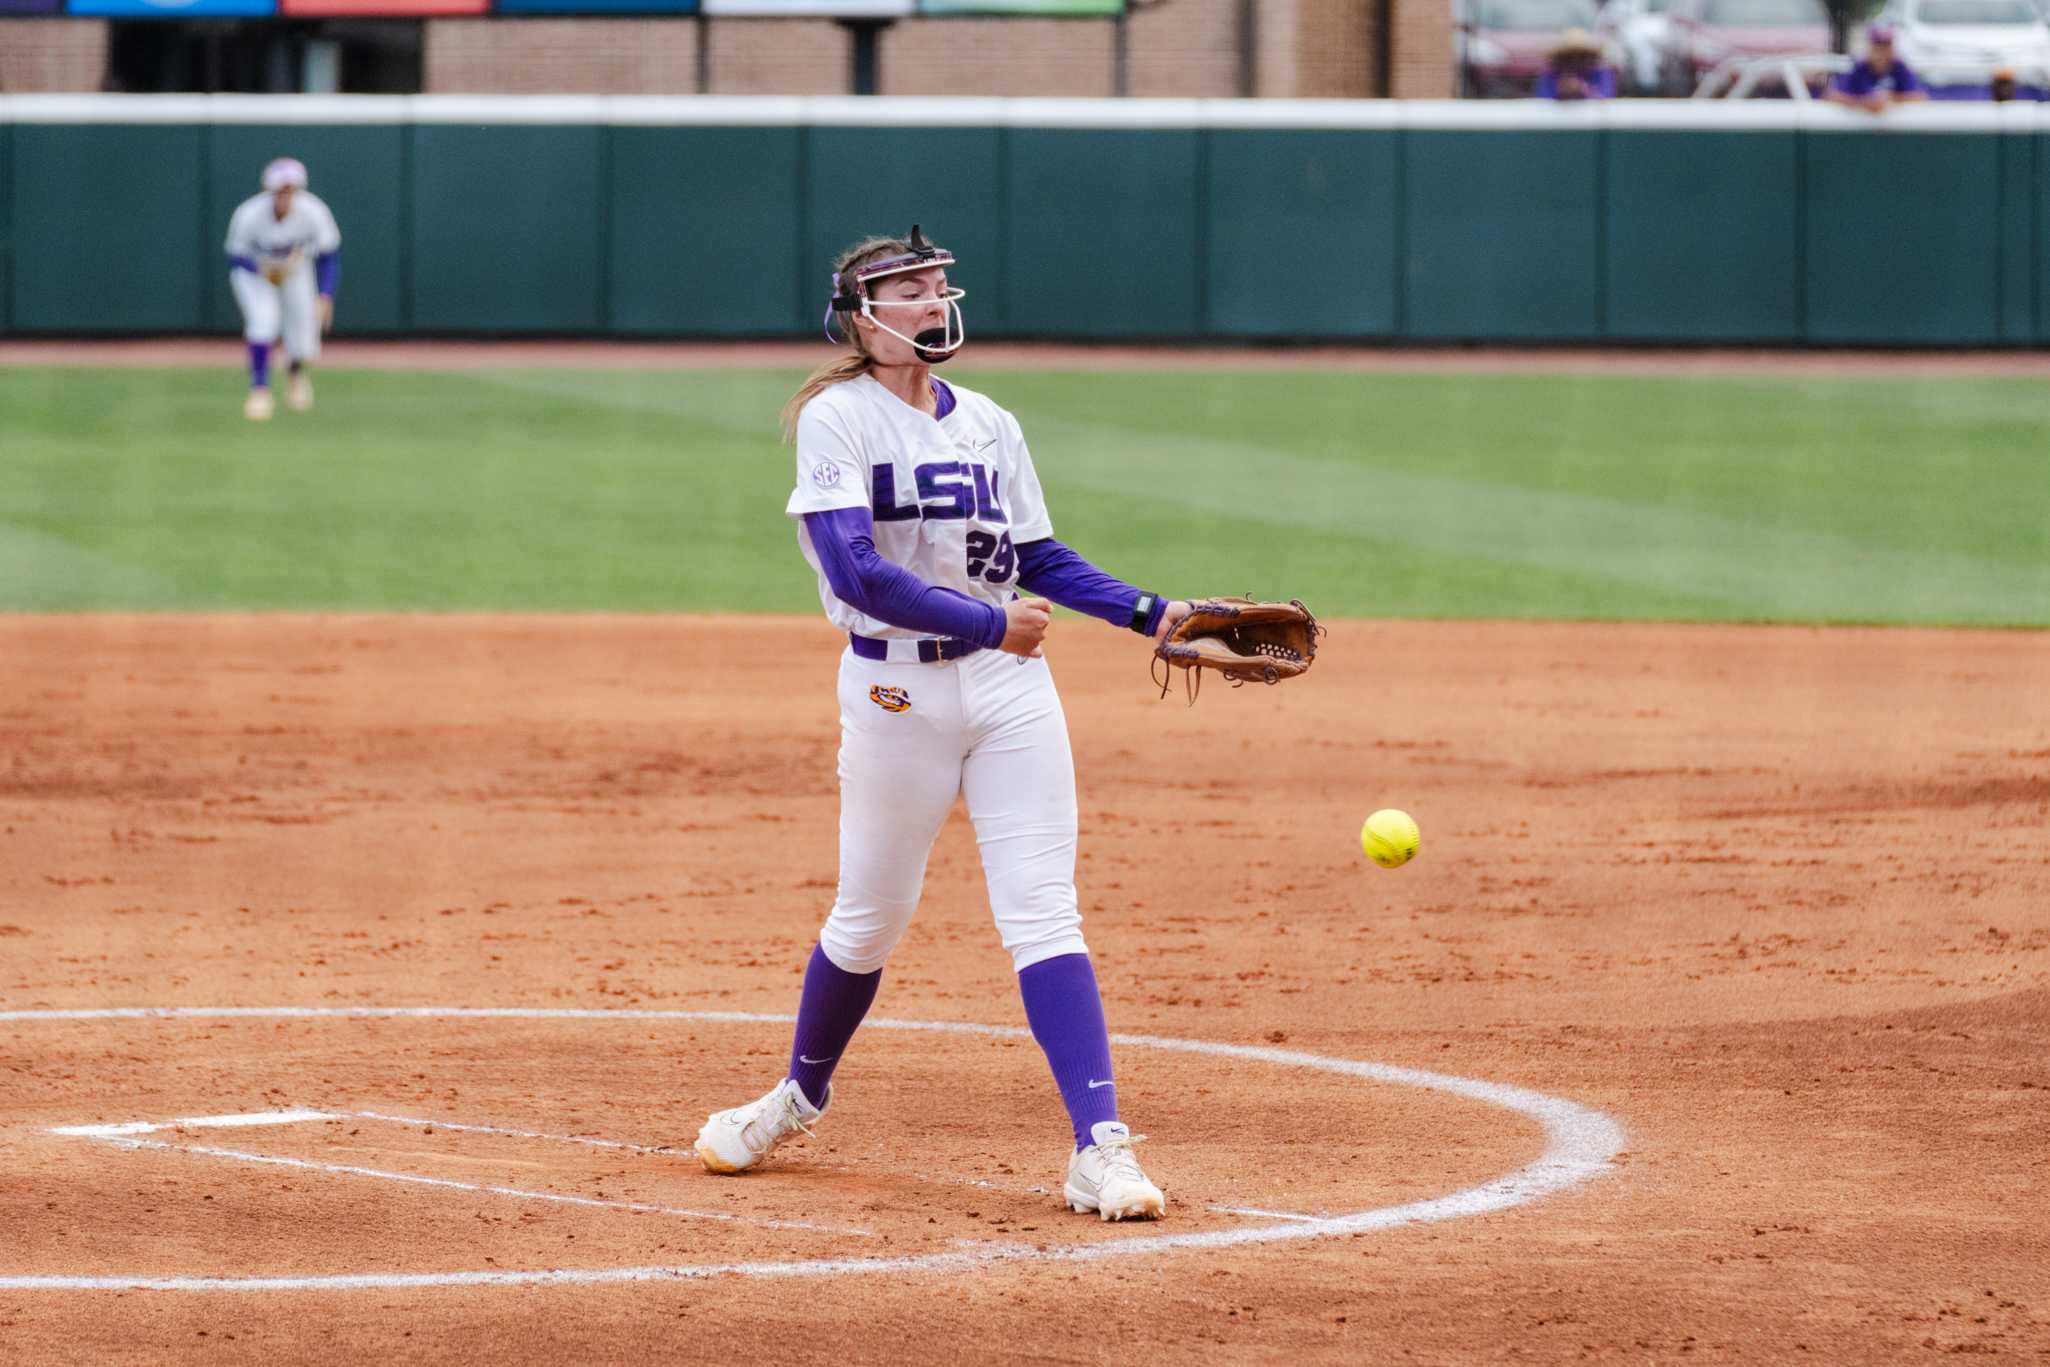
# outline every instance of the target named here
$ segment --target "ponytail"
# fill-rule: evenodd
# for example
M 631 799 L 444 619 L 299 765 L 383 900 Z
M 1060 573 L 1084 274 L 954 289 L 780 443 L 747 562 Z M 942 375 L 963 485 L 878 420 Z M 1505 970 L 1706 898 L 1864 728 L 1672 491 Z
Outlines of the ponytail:
M 786 443 L 794 443 L 798 418 L 803 408 L 822 391 L 833 385 L 856 379 L 870 372 L 875 364 L 850 321 L 844 325 L 846 340 L 852 349 L 814 371 L 782 410 L 783 435 Z M 836 295 L 840 292 L 842 278 L 855 279 L 851 273 L 866 262 L 910 251 L 908 244 L 891 237 L 875 236 L 863 239 L 839 254 L 833 264 L 833 287 Z
M 802 410 L 812 399 L 830 386 L 859 378 L 874 368 L 873 358 L 861 351 L 851 351 L 840 356 L 815 370 L 782 409 L 782 423 L 785 442 L 794 444 L 798 420 Z

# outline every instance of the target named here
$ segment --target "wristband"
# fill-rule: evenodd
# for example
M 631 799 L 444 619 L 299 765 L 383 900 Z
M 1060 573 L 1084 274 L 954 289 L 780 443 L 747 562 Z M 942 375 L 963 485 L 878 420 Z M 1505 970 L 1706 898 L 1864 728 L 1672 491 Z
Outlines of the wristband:
M 1130 629 L 1142 635 L 1150 635 L 1149 629 L 1155 608 L 1158 602 L 1157 596 L 1149 592 L 1141 591 L 1138 595 L 1133 610 L 1130 623 Z

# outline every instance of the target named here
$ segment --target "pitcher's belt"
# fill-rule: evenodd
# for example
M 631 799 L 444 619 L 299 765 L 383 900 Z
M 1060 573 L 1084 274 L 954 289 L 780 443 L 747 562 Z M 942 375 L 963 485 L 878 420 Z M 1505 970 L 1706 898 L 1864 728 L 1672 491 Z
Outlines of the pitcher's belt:
M 873 661 L 933 663 L 952 660 L 986 649 L 977 643 L 958 638 L 899 639 L 871 638 L 850 632 L 851 647 L 856 656 Z

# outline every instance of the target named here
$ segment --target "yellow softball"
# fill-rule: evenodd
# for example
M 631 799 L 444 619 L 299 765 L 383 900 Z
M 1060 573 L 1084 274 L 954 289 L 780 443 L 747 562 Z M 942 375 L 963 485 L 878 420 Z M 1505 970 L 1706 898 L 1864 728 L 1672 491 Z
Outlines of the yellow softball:
M 1406 812 L 1396 809 L 1382 809 L 1371 814 L 1365 821 L 1361 834 L 1362 849 L 1374 863 L 1385 868 L 1396 868 L 1406 863 L 1418 853 L 1420 833 L 1417 823 Z

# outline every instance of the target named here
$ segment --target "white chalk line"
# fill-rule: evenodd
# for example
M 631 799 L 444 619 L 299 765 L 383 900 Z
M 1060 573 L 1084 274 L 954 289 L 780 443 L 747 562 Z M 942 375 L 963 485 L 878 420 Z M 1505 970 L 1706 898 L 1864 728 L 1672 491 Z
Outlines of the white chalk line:
M 274 1126 L 358 1117 L 406 1124 L 534 1138 L 554 1138 L 527 1132 L 457 1124 L 439 1125 L 434 1121 L 400 1120 L 368 1112 L 335 1113 L 303 1110 L 195 1117 L 163 1122 L 134 1122 L 112 1125 L 54 1127 L 49 1133 L 94 1139 L 125 1149 L 172 1151 L 253 1164 L 278 1166 L 507 1197 L 515 1199 L 831 1234 L 876 1238 L 872 1230 L 803 1221 L 758 1217 L 490 1185 L 388 1170 L 133 1137 L 140 1134 L 194 1128 Z M 611 1147 L 639 1148 L 631 1145 L 607 1145 Z
M 505 1187 L 350 1165 L 338 1164 L 208 1146 L 175 1144 L 167 1141 L 116 1136 L 101 1141 L 125 1149 L 151 1149 L 178 1152 L 261 1165 L 278 1166 L 507 1197 L 514 1199 L 706 1220 L 754 1224 L 766 1227 L 874 1237 L 872 1231 L 802 1222 L 736 1216 L 732 1214 Z
M 1326 1217 L 1322 1217 L 1300 1213 L 1285 1212 L 1245 1207 L 1213 1206 L 1207 1207 L 1208 1212 L 1273 1220 L 1315 1223 Z
M 487 1134 L 535 1140 L 574 1144 L 641 1154 L 674 1156 L 682 1151 L 672 1146 L 652 1146 L 586 1136 L 564 1135 L 485 1125 L 400 1116 L 368 1111 L 347 1112 L 350 1116 L 408 1126 Z
M 322 1120 L 358 1118 L 422 1129 L 485 1134 L 540 1141 L 574 1144 L 645 1155 L 674 1156 L 681 1151 L 672 1146 L 652 1146 L 588 1136 L 564 1135 L 529 1130 L 367 1111 L 330 1112 L 304 1109 L 287 1111 L 187 1117 L 166 1121 L 52 1127 L 50 1134 L 102 1139 L 182 1129 L 279 1125 Z M 717 1213 L 672 1210 L 664 1212 L 783 1228 L 874 1237 L 873 1231 Z M 918 1180 L 940 1182 L 1013 1195 L 1048 1195 L 1049 1189 L 1042 1185 L 1005 1184 L 982 1179 L 945 1175 L 935 1177 L 917 1173 Z M 1205 1208 L 1212 1213 L 1285 1220 L 1309 1220 L 1317 1217 L 1294 1213 L 1214 1205 Z M 860 1174 L 867 1170 L 848 1164 L 816 1164 L 812 1167 Z M 375 1173 L 362 1169 L 332 1168 L 337 1171 L 407 1180 L 403 1175 Z M 216 1153 L 187 1146 L 153 1145 L 158 1148 L 181 1147 L 187 1152 Z
M 1360 1234 L 1502 1212 L 1563 1192 L 1606 1171 L 1625 1143 L 1622 1125 L 1601 1111 L 1525 1088 L 1379 1063 L 1333 1058 L 1299 1051 L 1120 1033 L 1111 1037 L 1118 1044 L 1301 1068 L 1460 1096 L 1522 1114 L 1542 1126 L 1547 1146 L 1538 1159 L 1495 1180 L 1436 1198 L 1334 1216 L 1285 1220 L 1259 1227 L 1113 1238 L 1083 1245 L 1051 1246 L 1016 1244 L 917 1255 L 602 1268 L 458 1271 L 255 1277 L 119 1276 L 0 1276 L 0 1290 L 322 1291 L 411 1289 L 460 1286 L 579 1285 L 706 1279 L 715 1277 L 812 1278 L 891 1273 L 962 1272 L 1007 1262 L 1086 1262 L 1182 1251 L 1217 1249 Z M 654 1020 L 789 1023 L 791 1016 L 764 1013 L 548 1008 L 368 1007 L 184 1008 L 0 1011 L 0 1022 L 46 1020 L 255 1018 Z M 864 1023 L 873 1028 L 1009 1037 L 1029 1035 L 1021 1027 L 879 1018 Z
M 206 1128 L 273 1126 L 338 1118 L 330 1113 L 306 1108 L 285 1111 L 186 1117 L 160 1122 L 142 1121 L 108 1124 L 53 1127 L 49 1132 L 60 1135 L 104 1139 L 170 1130 Z
M 987 1191 L 994 1195 L 1013 1197 L 1045 1197 L 1052 1194 L 1052 1188 L 1042 1184 L 1009 1183 L 947 1174 L 938 1175 L 911 1173 L 916 1181 L 941 1183 Z M 1302 1213 L 1277 1211 L 1240 1206 L 1210 1205 L 1203 1208 L 1209 1213 L 1272 1220 L 1314 1220 L 1322 1217 Z M 858 1175 L 874 1175 L 874 1168 L 856 1164 L 807 1162 L 807 1169 L 841 1172 Z M 963 1239 L 956 1242 L 979 1244 L 979 1240 Z

